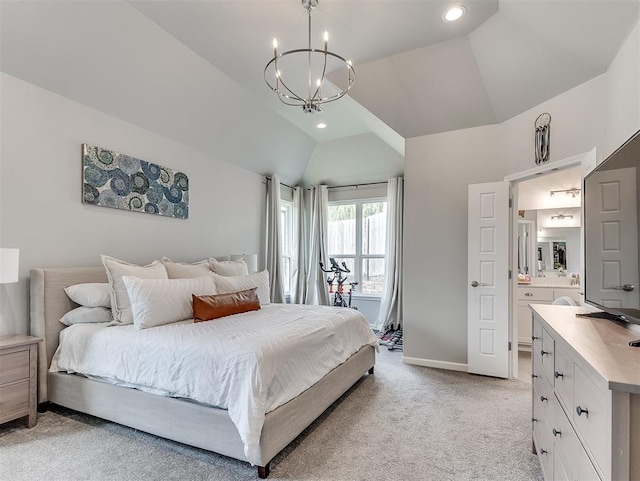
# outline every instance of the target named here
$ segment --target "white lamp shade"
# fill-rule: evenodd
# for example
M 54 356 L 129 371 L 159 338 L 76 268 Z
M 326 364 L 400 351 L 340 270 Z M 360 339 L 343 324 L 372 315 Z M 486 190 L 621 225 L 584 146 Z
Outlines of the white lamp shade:
M 234 255 L 230 255 L 230 261 L 236 261 L 242 259 L 244 259 L 248 269 L 249 273 L 253 273 L 258 271 L 258 258 L 257 254 L 236 254 Z
M 0 248 L 0 283 L 11 283 L 18 282 L 19 278 L 19 249 L 9 248 Z

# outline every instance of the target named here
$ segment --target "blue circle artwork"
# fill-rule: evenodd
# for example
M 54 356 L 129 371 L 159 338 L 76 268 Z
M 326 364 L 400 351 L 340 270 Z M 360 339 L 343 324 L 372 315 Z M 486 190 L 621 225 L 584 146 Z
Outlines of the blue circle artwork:
M 83 203 L 185 219 L 188 218 L 189 180 L 185 173 L 173 170 L 120 153 L 94 146 L 83 144 Z

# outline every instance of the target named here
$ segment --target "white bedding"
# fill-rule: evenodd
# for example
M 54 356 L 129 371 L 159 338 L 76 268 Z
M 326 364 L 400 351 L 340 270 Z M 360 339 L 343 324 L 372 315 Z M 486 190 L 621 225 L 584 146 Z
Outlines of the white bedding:
M 363 315 L 356 310 L 336 307 L 269 304 L 256 311 L 234 315 L 212 321 L 197 323 L 187 321 L 141 330 L 132 325 L 107 327 L 103 324 L 77 324 L 64 329 L 60 335 L 60 345 L 53 358 L 50 370 L 83 374 L 87 376 L 168 396 L 187 398 L 227 410 L 244 443 L 245 456 L 253 465 L 258 462 L 259 442 L 265 414 L 292 399 L 311 386 L 365 345 L 377 345 L 377 339 Z

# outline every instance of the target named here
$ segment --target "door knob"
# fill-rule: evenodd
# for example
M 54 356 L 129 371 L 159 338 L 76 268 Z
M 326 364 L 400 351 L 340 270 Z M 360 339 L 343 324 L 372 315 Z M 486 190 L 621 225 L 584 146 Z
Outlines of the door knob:
M 479 282 L 474 280 L 474 281 L 471 282 L 471 286 L 474 287 L 476 287 L 484 285 L 483 283 Z

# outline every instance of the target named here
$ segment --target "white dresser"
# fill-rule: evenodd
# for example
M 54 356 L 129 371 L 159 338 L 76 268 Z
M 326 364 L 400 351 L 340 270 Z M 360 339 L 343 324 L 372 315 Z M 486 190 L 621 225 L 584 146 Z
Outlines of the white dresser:
M 594 308 L 535 304 L 530 306 L 533 312 L 532 377 L 533 412 L 532 417 L 533 443 L 547 481 L 573 480 L 596 481 L 640 480 L 640 348 L 629 347 L 628 341 L 640 338 L 640 330 L 631 331 L 622 324 L 602 319 L 576 318 L 575 313 L 592 312 Z

